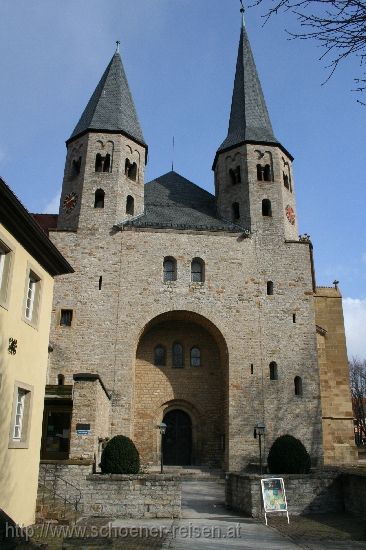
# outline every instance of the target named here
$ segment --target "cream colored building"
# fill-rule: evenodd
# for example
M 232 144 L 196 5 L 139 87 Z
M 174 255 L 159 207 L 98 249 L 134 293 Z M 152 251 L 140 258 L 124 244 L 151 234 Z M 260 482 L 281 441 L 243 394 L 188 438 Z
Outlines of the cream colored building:
M 19 525 L 29 525 L 34 521 L 42 427 L 42 420 L 48 356 L 49 335 L 53 290 L 53 277 L 60 274 L 70 273 L 74 271 L 4 182 L 0 178 L 0 510 Z

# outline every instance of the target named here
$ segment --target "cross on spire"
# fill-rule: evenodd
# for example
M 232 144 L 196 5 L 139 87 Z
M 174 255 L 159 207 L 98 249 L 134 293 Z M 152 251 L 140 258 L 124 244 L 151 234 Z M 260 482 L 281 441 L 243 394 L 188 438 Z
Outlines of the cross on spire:
M 241 6 L 240 13 L 241 11 L 242 17 L 242 26 L 245 27 L 245 8 L 243 4 L 243 0 L 240 0 Z
M 118 39 L 116 42 L 116 53 L 119 53 L 120 47 L 120 42 Z

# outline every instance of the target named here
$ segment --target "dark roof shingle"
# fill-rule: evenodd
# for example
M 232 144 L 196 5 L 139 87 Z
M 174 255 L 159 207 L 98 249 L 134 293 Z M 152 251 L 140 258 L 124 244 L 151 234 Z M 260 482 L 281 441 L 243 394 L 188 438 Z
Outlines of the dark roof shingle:
M 116 52 L 113 56 L 102 77 L 90 99 L 79 121 L 71 135 L 68 141 L 89 130 L 111 131 L 120 132 L 135 140 L 142 145 L 146 146 L 129 86 L 122 62 L 120 54 Z
M 237 59 L 236 70 L 233 92 L 229 125 L 227 137 L 220 146 L 216 155 L 223 151 L 245 142 L 251 142 L 279 144 L 274 134 L 256 67 L 248 36 L 244 24 L 242 26 Z
M 217 214 L 216 201 L 214 196 L 175 172 L 171 171 L 145 185 L 145 209 L 144 214 L 120 223 L 118 227 L 142 227 L 189 229 L 207 231 L 218 231 L 243 232 L 246 228 L 223 219 Z

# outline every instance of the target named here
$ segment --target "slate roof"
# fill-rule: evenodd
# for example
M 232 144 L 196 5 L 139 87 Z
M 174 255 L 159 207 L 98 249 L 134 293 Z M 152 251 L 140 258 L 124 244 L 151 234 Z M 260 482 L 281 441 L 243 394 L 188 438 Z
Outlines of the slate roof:
M 129 86 L 120 55 L 117 51 L 113 56 L 102 77 L 90 99 L 80 119 L 72 133 L 68 141 L 89 130 L 109 131 L 120 132 L 135 140 L 142 145 L 146 146 Z
M 230 221 L 222 219 L 217 212 L 215 197 L 211 194 L 175 172 L 171 171 L 146 184 L 145 189 L 145 209 L 144 214 L 120 223 L 117 227 L 138 227 L 187 229 L 210 231 L 244 232 L 245 228 Z
M 279 143 L 274 135 L 257 70 L 244 22 L 243 23 L 240 38 L 232 100 L 228 134 L 226 138 L 218 149 L 217 153 L 224 151 L 245 142 L 252 142 L 278 144 Z

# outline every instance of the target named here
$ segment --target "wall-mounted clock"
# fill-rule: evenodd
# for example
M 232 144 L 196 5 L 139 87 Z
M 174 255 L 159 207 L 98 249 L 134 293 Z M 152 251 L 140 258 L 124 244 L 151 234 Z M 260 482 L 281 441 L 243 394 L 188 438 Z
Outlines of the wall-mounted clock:
M 77 203 L 78 199 L 78 195 L 74 192 L 71 192 L 65 196 L 63 203 L 63 208 L 66 213 L 70 213 L 75 207 Z
M 293 225 L 295 224 L 295 218 L 296 220 L 294 209 L 289 205 L 287 205 L 286 208 L 286 216 L 289 222 Z

